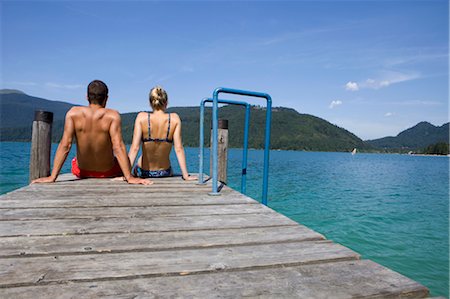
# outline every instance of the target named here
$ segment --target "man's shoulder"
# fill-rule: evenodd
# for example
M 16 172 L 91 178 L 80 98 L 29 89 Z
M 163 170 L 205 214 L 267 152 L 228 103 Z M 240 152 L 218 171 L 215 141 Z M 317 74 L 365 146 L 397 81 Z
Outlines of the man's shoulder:
M 120 113 L 116 110 L 107 108 L 103 108 L 105 109 L 105 114 L 110 117 L 115 118 L 119 118 L 120 120 Z
M 74 106 L 70 108 L 67 112 L 67 116 L 71 116 L 79 114 L 83 112 L 86 108 L 87 107 L 81 106 Z

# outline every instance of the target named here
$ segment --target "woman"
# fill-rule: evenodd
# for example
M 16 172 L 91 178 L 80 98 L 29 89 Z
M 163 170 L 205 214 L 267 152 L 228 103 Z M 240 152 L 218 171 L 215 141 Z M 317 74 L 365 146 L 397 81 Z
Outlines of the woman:
M 153 88 L 150 92 L 149 98 L 153 113 L 141 112 L 137 115 L 134 127 L 133 139 L 128 156 L 132 166 L 134 163 L 142 141 L 142 155 L 138 160 L 137 164 L 132 170 L 133 175 L 140 178 L 167 177 L 173 175 L 169 156 L 173 145 L 184 180 L 196 180 L 194 176 L 189 176 L 187 169 L 184 149 L 182 144 L 181 123 L 179 116 L 175 113 L 165 113 L 168 102 L 167 92 L 158 86 Z

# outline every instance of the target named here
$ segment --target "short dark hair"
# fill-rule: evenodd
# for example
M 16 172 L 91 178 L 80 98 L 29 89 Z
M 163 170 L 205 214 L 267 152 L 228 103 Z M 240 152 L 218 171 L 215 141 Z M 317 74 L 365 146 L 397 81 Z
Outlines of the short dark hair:
M 107 85 L 103 82 L 99 80 L 95 80 L 90 83 L 89 84 L 87 90 L 89 103 L 96 104 L 104 104 L 108 96 L 108 89 Z

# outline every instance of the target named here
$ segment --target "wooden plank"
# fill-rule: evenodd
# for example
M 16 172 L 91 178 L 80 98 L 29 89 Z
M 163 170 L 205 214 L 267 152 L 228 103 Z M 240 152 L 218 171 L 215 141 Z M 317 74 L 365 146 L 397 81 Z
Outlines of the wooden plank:
M 152 180 L 154 184 L 150 185 L 132 185 L 127 183 L 123 181 L 110 181 L 110 179 L 105 179 L 105 182 L 91 181 L 87 179 L 85 180 L 80 180 L 72 182 L 58 182 L 51 184 L 32 184 L 26 187 L 26 189 L 38 190 L 56 189 L 62 189 L 68 186 L 82 186 L 89 189 L 100 188 L 117 188 L 140 189 L 152 189 L 164 187 L 182 188 L 195 189 L 207 189 L 211 190 L 211 184 L 206 184 L 200 185 L 195 182 L 197 181 L 158 181 Z
M 171 185 L 159 186 L 149 185 L 151 186 L 131 185 L 123 183 L 119 185 L 102 186 L 101 187 L 80 185 L 64 186 L 56 186 L 59 184 L 36 184 L 25 187 L 18 191 L 14 191 L 0 196 L 0 203 L 6 200 L 30 199 L 34 200 L 41 199 L 78 198 L 93 198 L 100 197 L 123 198 L 124 196 L 131 197 L 141 197 L 146 198 L 158 196 L 162 198 L 190 197 L 197 196 L 201 198 L 212 197 L 207 194 L 211 191 L 210 187 L 203 187 L 184 185 L 178 187 Z M 244 198 L 245 196 L 225 186 L 221 191 L 221 195 L 217 197 L 213 197 L 215 201 L 220 201 L 232 195 Z
M 237 196 L 217 198 L 206 195 L 193 197 L 194 196 L 164 197 L 134 196 L 118 195 L 113 196 L 79 197 L 68 200 L 63 197 L 57 197 L 31 200 L 17 199 L 0 200 L 0 209 L 36 208 L 56 208 L 61 207 L 66 208 L 89 207 L 142 207 L 165 206 L 181 206 L 204 205 L 217 205 L 240 204 L 246 203 L 251 204 L 259 204 L 254 200 L 241 196 Z
M 76 186 L 68 188 L 69 187 L 60 187 L 56 186 L 47 190 L 41 187 L 35 189 L 35 186 L 29 187 L 21 191 L 20 196 L 31 197 L 34 193 L 41 192 L 52 195 L 63 194 L 68 194 L 73 196 L 75 191 L 80 195 L 87 194 L 85 195 L 94 194 L 111 194 L 120 193 L 125 194 L 129 193 L 134 194 L 160 194 L 176 192 L 177 193 L 201 194 L 202 193 L 206 194 L 212 190 L 204 187 L 200 188 L 182 187 L 174 189 L 170 187 L 160 187 L 152 185 L 142 186 L 137 185 L 135 186 L 125 185 L 120 187 L 114 186 L 109 187 L 107 186 L 102 187 Z M 228 194 L 231 192 L 225 189 L 223 194 Z M 14 195 L 18 197 L 18 194 Z
M 69 183 L 76 182 L 76 183 L 81 182 L 88 184 L 107 183 L 112 183 L 114 184 L 121 181 L 117 180 L 108 178 L 98 178 L 80 179 L 74 176 L 73 174 L 69 173 L 63 173 L 58 176 L 57 181 L 58 183 L 69 182 Z M 150 180 L 161 182 L 179 182 L 196 183 L 196 181 L 183 181 L 181 175 L 182 174 L 175 174 L 171 177 L 157 178 L 153 178 Z M 205 179 L 205 180 L 209 178 L 209 176 L 205 174 L 203 175 Z M 197 173 L 191 173 L 189 174 L 197 176 Z
M 120 182 L 109 185 L 95 185 L 83 184 L 61 185 L 59 183 L 49 184 L 34 184 L 23 188 L 19 191 L 11 192 L 1 196 L 0 199 L 24 197 L 27 198 L 33 198 L 33 194 L 54 196 L 63 195 L 67 196 L 86 195 L 103 195 L 126 194 L 162 194 L 182 193 L 191 194 L 195 193 L 207 195 L 211 191 L 211 187 L 206 185 L 200 185 L 184 183 L 178 185 L 170 184 L 155 184 L 146 186 L 142 185 L 129 185 L 124 182 Z M 237 192 L 229 188 L 223 188 L 221 194 L 226 195 Z
M 218 248 L 190 249 L 179 251 L 132 252 L 111 254 L 101 254 L 42 257 L 16 258 L 0 259 L 0 287 L 19 286 L 31 285 L 37 282 L 42 283 L 48 283 L 60 281 L 93 280 L 97 279 L 108 280 L 127 277 L 137 277 L 143 275 L 152 275 L 156 276 L 211 272 L 221 269 L 238 269 L 242 270 L 260 268 L 271 266 L 283 266 L 358 259 L 360 255 L 340 245 L 325 241 L 309 241 L 305 242 L 240 246 Z
M 152 232 L 148 233 L 129 233 L 82 235 L 36 237 L 20 237 L 0 238 L 0 258 L 15 256 L 84 254 L 95 252 L 151 251 L 164 249 L 201 248 L 222 246 L 245 245 L 303 241 L 324 240 L 324 236 L 304 226 L 286 226 L 284 227 L 271 227 L 236 229 L 224 229 L 196 231 L 186 231 L 159 233 Z
M 110 219 L 106 218 L 84 219 L 42 220 L 18 221 L 14 220 L 1 222 L 0 231 L 0 237 L 15 236 L 54 235 L 86 234 L 95 233 L 143 232 L 193 230 L 225 228 L 261 227 L 270 226 L 294 226 L 298 224 L 286 217 L 280 216 L 275 213 L 257 214 L 229 215 L 225 217 L 218 215 L 213 216 L 177 217 L 162 217 L 140 218 L 118 218 Z
M 45 285 L 0 289 L 0 296 L 7 298 L 62 298 L 171 298 L 196 298 L 200 297 L 219 298 L 241 298 L 245 297 L 258 298 L 337 298 L 425 298 L 428 293 L 427 289 L 421 285 L 399 274 L 368 260 L 360 260 L 300 266 L 241 271 L 220 271 L 194 275 L 140 278 L 109 281 L 93 281 Z
M 203 198 L 208 197 L 213 197 L 217 202 L 225 198 L 232 196 L 244 197 L 244 195 L 226 190 L 218 196 L 209 196 L 210 190 L 197 191 L 193 190 L 179 190 L 168 188 L 154 192 L 147 192 L 147 190 L 131 189 L 115 189 L 109 188 L 102 190 L 98 189 L 94 191 L 85 190 L 82 186 L 78 186 L 75 188 L 65 188 L 65 190 L 57 191 L 54 188 L 47 191 L 25 189 L 19 193 L 10 193 L 0 196 L 0 201 L 7 200 L 21 199 L 26 200 L 48 199 L 69 198 L 85 198 L 108 197 L 115 198 L 119 197 L 122 198 L 125 196 L 147 198 L 155 197 L 155 194 L 161 197 L 167 198 L 188 197 L 193 197 L 193 195 Z M 72 190 L 78 190 L 75 192 Z
M 52 188 L 55 186 L 59 187 L 79 185 L 87 186 L 92 187 L 123 186 L 136 187 L 144 188 L 148 188 L 148 186 L 135 185 L 131 185 L 123 181 L 117 181 L 117 179 L 85 179 L 81 180 L 57 182 L 53 184 L 33 184 L 28 187 L 37 188 Z M 196 181 L 185 181 L 181 179 L 172 180 L 156 179 L 150 179 L 153 183 L 152 187 L 159 186 L 173 186 L 177 187 L 200 188 L 211 188 L 211 182 L 209 181 L 204 184 L 200 184 Z
M 0 209 L 0 221 L 19 220 L 55 219 L 80 218 L 127 218 L 144 218 L 154 216 L 171 216 L 175 217 L 184 216 L 215 215 L 245 214 L 268 213 L 273 213 L 273 211 L 263 205 L 247 204 L 229 204 L 231 205 L 211 206 L 213 205 L 193 206 L 175 206 L 171 207 L 163 206 L 156 207 L 152 206 L 140 207 L 107 207 L 93 208 L 87 207 L 66 209 L 68 208 L 37 208 L 15 209 Z
M 79 179 L 72 174 L 70 173 L 63 173 L 58 176 L 57 182 L 80 182 L 80 181 L 88 183 L 106 183 L 111 182 L 115 183 L 118 181 L 107 178 L 105 179 L 103 178 L 95 178 L 83 179 Z M 155 178 L 150 179 L 156 181 L 165 181 L 163 182 L 179 181 L 186 182 L 182 180 L 181 174 L 175 174 L 171 177 Z M 204 174 L 204 178 L 207 179 L 210 177 L 208 175 Z M 186 181 L 189 183 L 197 183 L 194 181 Z M 197 173 L 191 173 L 189 174 L 197 176 Z

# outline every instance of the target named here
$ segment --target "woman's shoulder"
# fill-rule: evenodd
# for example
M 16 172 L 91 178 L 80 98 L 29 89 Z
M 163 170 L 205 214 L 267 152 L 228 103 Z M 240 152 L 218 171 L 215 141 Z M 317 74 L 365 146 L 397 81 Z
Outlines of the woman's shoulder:
M 178 122 L 181 121 L 181 120 L 178 114 L 174 112 L 170 112 L 172 113 L 169 113 L 171 118 L 171 120 Z
M 149 112 L 143 111 L 139 112 L 138 113 L 136 116 L 136 119 L 140 119 L 144 117 L 147 117 Z

